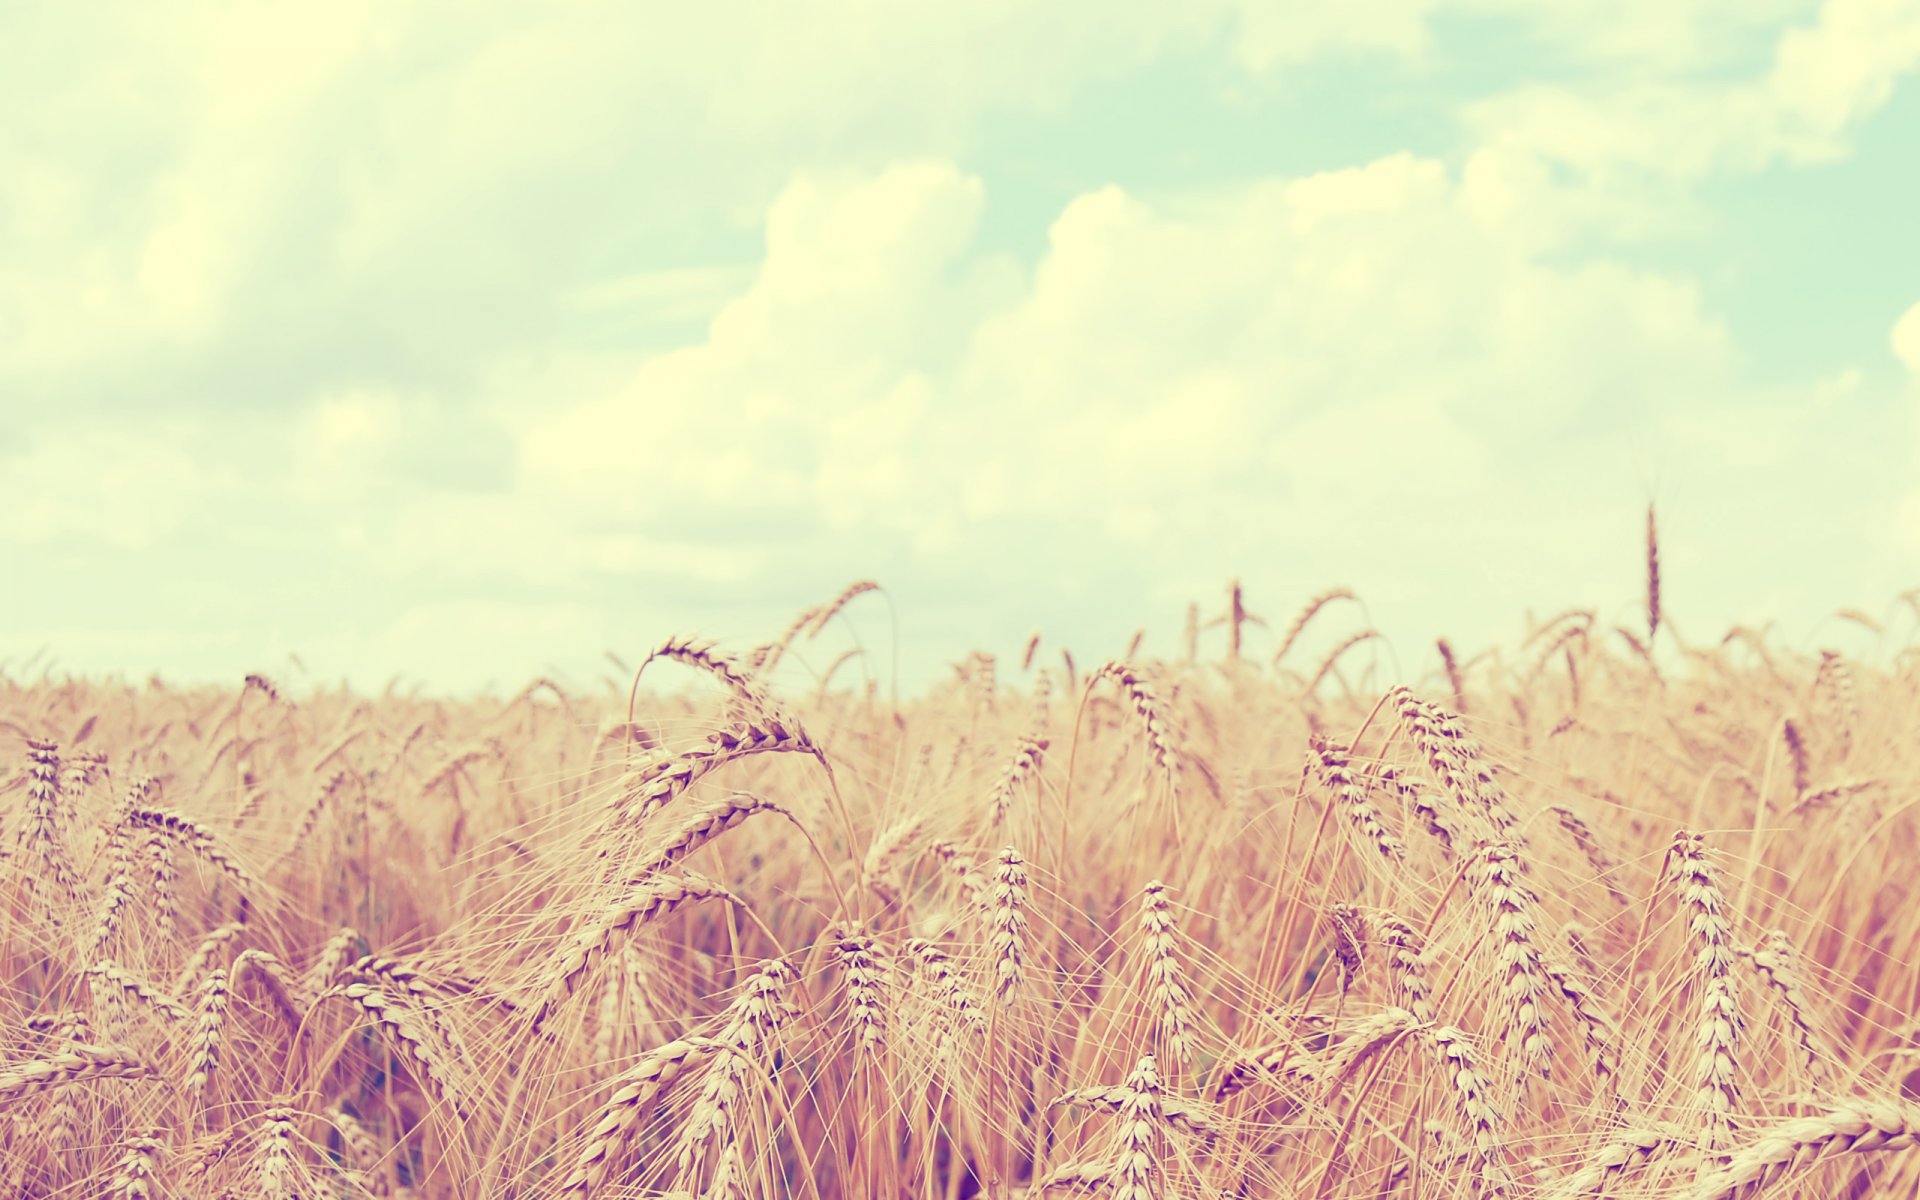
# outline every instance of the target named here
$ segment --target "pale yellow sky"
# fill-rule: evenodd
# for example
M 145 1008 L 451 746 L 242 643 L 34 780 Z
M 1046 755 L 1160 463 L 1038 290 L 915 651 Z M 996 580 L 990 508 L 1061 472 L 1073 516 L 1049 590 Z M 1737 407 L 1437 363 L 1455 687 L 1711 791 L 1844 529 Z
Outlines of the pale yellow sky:
M 1422 672 L 1436 634 L 1478 643 L 1518 634 L 1526 613 L 1590 604 L 1626 620 L 1638 602 L 1641 513 L 1660 503 L 1673 619 L 1693 637 L 1761 621 L 1798 646 L 1854 636 L 1829 620 L 1839 606 L 1898 615 L 1897 593 L 1920 583 L 1920 178 L 1920 0 L 1633 3 L 1374 0 L 1356 6 L 832 3 L 816 5 L 171 4 L 0 9 L 0 547 L 21 585 L 0 592 L 0 662 L 217 679 L 302 658 L 313 678 L 511 686 L 544 669 L 591 677 L 603 648 L 633 656 L 672 633 L 753 642 L 852 578 L 879 578 L 895 595 L 914 679 L 977 647 L 1011 654 L 1035 626 L 1097 658 L 1149 626 L 1148 652 L 1174 653 L 1186 604 L 1240 577 L 1271 617 L 1333 583 L 1357 587 L 1389 641 L 1382 672 Z

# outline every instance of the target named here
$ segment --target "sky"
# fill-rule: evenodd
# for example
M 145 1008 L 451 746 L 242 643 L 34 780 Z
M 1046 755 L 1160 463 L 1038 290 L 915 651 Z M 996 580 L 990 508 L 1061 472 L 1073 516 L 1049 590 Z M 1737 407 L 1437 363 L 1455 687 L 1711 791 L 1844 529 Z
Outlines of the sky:
M 1859 646 L 1845 606 L 1913 626 L 1897 597 L 1920 580 L 1920 0 L 1358 0 L 1354 3 L 744 3 L 27 3 L 0 4 L 0 669 L 233 681 L 251 670 L 298 682 L 509 690 L 542 673 L 582 682 L 681 633 L 748 648 L 854 579 L 886 585 L 907 681 L 933 679 L 972 649 L 1015 656 L 1033 630 L 1095 662 L 1147 629 L 1142 654 L 1179 654 L 1188 603 L 1216 612 L 1233 577 L 1275 627 L 1324 587 L 1351 586 L 1364 601 L 1326 634 L 1378 627 L 1376 671 L 1417 675 L 1441 634 L 1466 647 L 1516 642 L 1534 616 L 1578 605 L 1627 625 L 1640 619 L 1645 506 L 1659 506 L 1667 614 L 1696 642 L 1747 622 L 1798 648 Z M 887 606 L 867 600 L 818 659 L 859 637 L 883 667 L 892 635 Z

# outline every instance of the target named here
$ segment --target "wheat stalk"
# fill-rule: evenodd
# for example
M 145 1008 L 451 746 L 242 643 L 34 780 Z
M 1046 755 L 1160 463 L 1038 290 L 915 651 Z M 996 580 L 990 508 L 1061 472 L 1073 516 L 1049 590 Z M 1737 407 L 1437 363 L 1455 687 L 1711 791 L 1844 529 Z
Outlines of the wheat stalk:
M 1281 638 L 1279 647 L 1272 660 L 1275 665 L 1279 664 L 1297 641 L 1313 617 L 1329 604 L 1339 600 L 1354 600 L 1354 593 L 1349 589 L 1340 587 L 1327 590 L 1312 597 L 1294 619 Z
M 1003 825 L 1012 802 L 1024 783 L 1038 771 L 1049 744 L 1045 738 L 1021 737 L 1015 754 L 1006 769 L 997 781 L 989 797 L 988 822 L 991 828 L 997 829 Z
M 110 960 L 101 960 L 87 970 L 97 986 L 105 988 L 114 995 L 129 998 L 175 1022 L 186 1022 L 189 1013 L 182 1005 Z
M 702 1089 L 678 1135 L 675 1156 L 680 1183 L 692 1184 L 710 1150 L 713 1160 L 708 1195 L 740 1195 L 744 1190 L 737 1185 L 744 1170 L 739 1142 L 741 1129 L 735 1113 L 745 1089 L 749 1067 L 757 1061 L 771 1068 L 774 1038 L 780 1027 L 796 1013 L 786 996 L 795 976 L 785 964 L 776 960 L 763 963 L 759 971 L 748 979 L 724 1016 L 718 1039 L 735 1050 L 705 1073 Z
M 1798 954 L 1789 935 L 1783 929 L 1769 932 L 1748 956 L 1754 968 L 1778 1000 L 1792 1027 L 1807 1071 L 1815 1084 L 1824 1084 L 1831 1078 L 1831 1072 L 1822 1038 L 1815 1030 L 1808 1015 L 1809 1005 Z
M 1410 1012 L 1417 1023 L 1430 1024 L 1436 1020 L 1425 961 L 1423 939 L 1408 923 L 1390 912 L 1376 912 L 1367 924 L 1376 939 L 1387 948 L 1386 960 L 1389 978 L 1400 1004 Z
M 1202 1106 L 1163 1091 L 1160 1096 L 1160 1117 L 1168 1127 L 1191 1136 L 1206 1144 L 1211 1144 L 1220 1136 L 1221 1128 L 1211 1111 Z M 1080 1107 L 1107 1114 L 1121 1114 L 1135 1097 L 1134 1089 L 1128 1084 L 1098 1085 L 1074 1089 L 1057 1096 L 1047 1107 Z
M 643 880 L 579 929 L 551 964 L 542 992 L 543 1000 L 532 1021 L 538 1029 L 566 998 L 574 994 L 595 964 L 612 952 L 616 937 L 632 933 L 690 903 L 713 898 L 740 907 L 744 902 L 718 883 L 696 874 L 654 875 Z
M 989 1023 L 986 1015 L 976 1001 L 967 983 L 957 971 L 951 957 L 928 939 L 912 938 L 906 944 L 906 949 L 927 979 L 940 1006 L 950 1018 L 943 1032 L 962 1031 L 973 1037 L 984 1037 Z
M 1517 853 L 1511 845 L 1491 842 L 1480 851 L 1476 889 L 1490 918 L 1497 977 L 1503 1009 L 1502 1037 L 1515 1051 L 1522 1067 L 1547 1076 L 1553 1047 L 1546 1023 L 1544 1000 L 1551 981 L 1536 937 L 1541 919 L 1538 898 L 1521 878 Z
M 447 1066 L 439 1061 L 434 1046 L 418 1027 L 418 1014 L 395 1001 L 379 986 L 366 982 L 354 982 L 326 995 L 337 995 L 366 1014 L 390 1039 L 395 1046 L 412 1064 L 421 1083 L 461 1121 L 471 1120 L 472 1114 Z
M 1165 1043 L 1177 1065 L 1192 1069 L 1195 1051 L 1193 1031 L 1196 1024 L 1193 1000 L 1178 953 L 1177 924 L 1165 884 L 1157 880 L 1147 884 L 1143 891 L 1139 923 L 1143 934 L 1148 994 L 1157 1021 L 1164 1033 Z
M 1585 857 L 1596 878 L 1601 881 L 1618 904 L 1623 907 L 1630 906 L 1631 900 L 1615 881 L 1614 874 L 1619 866 L 1607 852 L 1586 822 L 1571 808 L 1564 805 L 1551 805 L 1549 810 Z
M 845 974 L 849 1021 L 853 1028 L 856 1057 L 863 1060 L 883 1054 L 886 1046 L 889 964 L 875 937 L 856 930 L 845 930 L 832 943 Z
M 1112 679 L 1127 698 L 1141 722 L 1152 759 L 1160 769 L 1167 783 L 1170 797 L 1178 798 L 1181 765 L 1166 713 L 1153 685 L 1132 666 L 1122 661 L 1108 661 L 1089 677 L 1085 688 L 1089 691 L 1103 680 Z
M 992 990 L 995 997 L 1003 1004 L 1011 1004 L 1019 992 L 1024 978 L 1026 911 L 1028 900 L 1028 876 L 1024 861 L 1016 849 L 1009 844 L 999 855 L 993 879 L 989 910 L 990 933 L 989 944 L 992 955 L 994 980 Z
M 1705 1126 L 1710 1147 L 1722 1144 L 1732 1130 L 1733 1113 L 1740 1107 L 1736 1053 L 1742 1022 L 1732 970 L 1733 946 L 1726 901 L 1700 835 L 1683 830 L 1676 833 L 1664 863 L 1667 879 L 1675 887 L 1697 949 L 1693 956 L 1693 972 L 1699 1009 L 1696 1021 L 1697 1050 L 1694 1067 L 1697 1095 L 1705 1110 Z
M 122 1152 L 115 1175 L 109 1186 L 109 1194 L 119 1200 L 159 1200 L 162 1194 L 159 1181 L 160 1167 L 166 1147 L 161 1137 L 162 1130 L 153 1130 L 146 1134 L 127 1137 L 121 1142 Z
M 1896 1100 L 1871 1100 L 1852 1104 L 1815 1115 L 1783 1120 L 1755 1131 L 1757 1136 L 1733 1153 L 1723 1169 L 1703 1182 L 1688 1196 L 1688 1200 L 1729 1200 L 1752 1193 L 1790 1172 L 1849 1154 L 1913 1149 L 1920 1141 L 1920 1106 Z
M 596 1192 L 616 1166 L 636 1127 L 667 1088 L 702 1058 L 728 1049 L 723 1042 L 702 1038 L 680 1038 L 664 1044 L 644 1054 L 616 1080 L 594 1126 L 588 1132 L 572 1168 L 561 1186 L 561 1195 L 584 1200 Z
M 1109 1176 L 1114 1182 L 1112 1194 L 1118 1200 L 1158 1200 L 1160 1193 L 1159 1177 L 1164 1172 L 1158 1161 L 1158 1142 L 1166 1120 L 1162 1103 L 1163 1095 L 1153 1054 L 1142 1055 L 1126 1086 L 1127 1095 L 1121 1101 L 1119 1143 Z
M 1338 807 L 1346 818 L 1362 854 L 1375 853 L 1392 864 L 1404 862 L 1408 855 L 1407 847 L 1385 825 L 1378 810 L 1368 799 L 1353 774 L 1348 748 L 1339 743 L 1325 738 L 1316 738 L 1312 745 L 1322 783 L 1332 792 Z
M 54 1090 L 81 1083 L 102 1079 L 151 1080 L 160 1077 L 155 1069 L 126 1051 L 116 1049 L 76 1044 L 55 1055 L 14 1064 L 0 1071 L 0 1100 L 10 1101 L 27 1094 Z
M 229 1000 L 228 972 L 226 968 L 217 968 L 208 973 L 199 990 L 198 1003 L 198 1019 L 189 1042 L 190 1064 L 184 1083 L 186 1090 L 197 1097 L 204 1092 L 219 1062 L 223 1027 Z

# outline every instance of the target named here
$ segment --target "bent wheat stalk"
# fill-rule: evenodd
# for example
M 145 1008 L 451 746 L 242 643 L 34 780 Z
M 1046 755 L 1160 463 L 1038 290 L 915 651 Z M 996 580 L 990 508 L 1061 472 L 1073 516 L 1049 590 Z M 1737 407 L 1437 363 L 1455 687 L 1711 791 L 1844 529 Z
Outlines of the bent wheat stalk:
M 1861 1102 L 1820 1114 L 1780 1121 L 1757 1131 L 1755 1138 L 1733 1153 L 1724 1169 L 1705 1180 L 1689 1195 L 1688 1200 L 1729 1200 L 1749 1194 L 1795 1170 L 1850 1154 L 1913 1149 L 1920 1140 L 1920 1107 L 1897 1099 Z

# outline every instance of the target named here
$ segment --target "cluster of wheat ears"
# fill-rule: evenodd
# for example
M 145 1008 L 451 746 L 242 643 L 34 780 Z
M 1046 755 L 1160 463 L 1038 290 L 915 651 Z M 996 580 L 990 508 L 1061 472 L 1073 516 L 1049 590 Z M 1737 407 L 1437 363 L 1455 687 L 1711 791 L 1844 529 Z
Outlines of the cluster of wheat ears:
M 1234 589 L 1224 655 L 1201 657 L 1197 616 L 1186 652 L 1086 669 L 1030 642 L 1016 672 L 980 654 L 908 704 L 801 666 L 862 625 L 859 584 L 749 654 L 676 639 L 601 694 L 541 682 L 505 704 L 320 692 L 295 701 L 258 675 L 227 692 L 0 678 L 0 728 L 13 744 L 0 787 L 0 1195 L 61 1197 L 1048 1197 L 1850 1197 L 1913 1197 L 1920 1188 L 1920 992 L 1914 724 L 1920 657 L 1790 653 L 1745 630 L 1701 648 L 1661 625 L 1656 568 L 1644 625 L 1610 630 L 1584 611 L 1538 623 L 1516 648 L 1464 660 L 1442 642 L 1425 684 L 1385 689 L 1349 652 L 1366 630 L 1296 668 L 1302 628 L 1361 610 L 1343 590 L 1316 597 L 1256 664 L 1245 647 L 1258 624 Z

